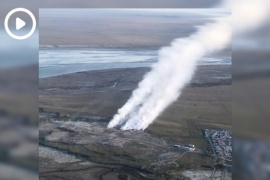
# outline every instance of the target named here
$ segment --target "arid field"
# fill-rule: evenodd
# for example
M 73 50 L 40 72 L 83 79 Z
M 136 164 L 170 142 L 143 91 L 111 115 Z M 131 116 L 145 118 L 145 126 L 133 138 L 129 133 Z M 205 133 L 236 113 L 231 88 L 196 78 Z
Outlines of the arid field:
M 40 117 L 40 177 L 45 179 L 50 177 L 58 179 L 65 178 L 80 177 L 80 179 L 189 179 L 190 174 L 199 179 L 208 178 L 211 174 L 214 163 L 219 163 L 221 159 L 205 153 L 210 148 L 201 131 L 206 128 L 231 129 L 231 71 L 229 65 L 206 65 L 199 66 L 191 82 L 184 90 L 178 100 L 163 112 L 154 123 L 144 131 L 121 131 L 117 129 L 106 129 L 107 123 L 117 111 L 127 100 L 139 82 L 150 69 L 146 68 L 139 68 L 104 70 L 81 72 L 40 79 L 39 95 Z M 175 144 L 194 144 L 197 148 L 192 153 L 174 147 Z

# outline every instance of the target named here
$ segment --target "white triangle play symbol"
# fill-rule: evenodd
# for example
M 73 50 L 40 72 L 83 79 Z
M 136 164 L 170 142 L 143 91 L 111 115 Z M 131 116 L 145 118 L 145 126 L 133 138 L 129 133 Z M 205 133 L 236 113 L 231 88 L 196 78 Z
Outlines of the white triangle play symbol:
M 20 30 L 22 28 L 26 25 L 25 21 L 21 20 L 23 19 L 17 18 L 16 19 L 16 30 Z

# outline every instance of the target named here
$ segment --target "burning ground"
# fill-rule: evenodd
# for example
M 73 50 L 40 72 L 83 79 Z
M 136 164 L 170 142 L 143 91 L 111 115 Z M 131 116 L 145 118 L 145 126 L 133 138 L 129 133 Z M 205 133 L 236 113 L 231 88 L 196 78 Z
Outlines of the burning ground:
M 106 126 L 119 107 L 123 105 L 144 75 L 150 69 L 146 68 L 120 69 L 83 72 L 42 79 L 40 81 L 40 179 L 55 178 L 71 178 L 78 177 L 82 179 L 151 179 L 186 178 L 195 170 L 205 171 L 204 176 L 211 175 L 213 164 L 221 160 L 207 155 L 203 152 L 209 147 L 201 131 L 206 128 L 231 129 L 230 112 L 230 66 L 225 65 L 217 66 L 212 66 L 200 66 L 190 85 L 184 89 L 183 95 L 172 105 L 145 131 L 121 131 L 117 129 L 107 129 Z M 193 152 L 187 152 L 173 147 L 176 143 L 181 145 L 188 143 L 195 144 L 197 150 Z

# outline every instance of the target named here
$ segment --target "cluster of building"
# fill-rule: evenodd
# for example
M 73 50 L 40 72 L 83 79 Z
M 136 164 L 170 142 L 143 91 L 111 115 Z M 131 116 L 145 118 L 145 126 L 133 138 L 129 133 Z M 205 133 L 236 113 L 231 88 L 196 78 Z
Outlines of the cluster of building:
M 205 129 L 204 132 L 205 136 L 208 140 L 212 148 L 213 153 L 219 156 L 226 157 L 231 157 L 232 155 L 232 131 L 230 130 L 215 130 Z

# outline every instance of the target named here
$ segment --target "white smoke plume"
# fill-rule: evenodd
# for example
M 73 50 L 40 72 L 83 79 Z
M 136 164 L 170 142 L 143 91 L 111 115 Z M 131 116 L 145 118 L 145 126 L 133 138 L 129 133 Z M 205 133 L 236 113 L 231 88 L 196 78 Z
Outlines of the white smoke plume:
M 138 88 L 133 92 L 131 97 L 128 101 L 118 112 L 108 126 L 110 128 L 119 125 L 123 125 L 121 129 L 125 130 L 132 129 L 138 130 L 147 128 L 160 113 L 170 104 L 177 99 L 181 92 L 181 89 L 190 81 L 195 70 L 197 61 L 204 56 L 215 51 L 223 49 L 230 41 L 231 37 L 231 31 L 230 18 L 220 18 L 214 23 L 199 28 L 197 33 L 187 38 L 177 39 L 172 42 L 171 46 L 162 48 L 159 52 L 159 61 L 152 68 L 152 69 L 139 84 Z
M 132 95 L 123 107 L 119 109 L 117 113 L 113 118 L 108 125 L 108 129 L 116 126 L 120 126 L 122 130 L 128 130 L 132 129 L 137 130 L 145 130 L 156 118 L 167 107 L 178 98 L 181 93 L 181 91 L 191 79 L 195 71 L 197 62 L 203 57 L 216 51 L 219 51 L 226 47 L 231 41 L 232 33 L 231 20 L 229 16 L 217 19 L 213 24 L 208 24 L 198 28 L 196 33 L 186 38 L 182 38 L 174 40 L 169 47 L 164 47 L 159 50 L 159 58 L 158 63 L 154 64 L 150 72 L 146 74 L 143 80 L 139 84 L 137 89 L 133 91 Z M 245 28 L 238 27 L 237 31 L 241 32 L 246 29 L 256 27 L 257 23 L 254 18 L 250 23 L 244 23 Z M 239 6 L 239 4 L 232 2 L 237 0 L 232 0 L 223 2 L 223 7 L 226 8 L 233 6 Z M 239 0 L 243 7 L 249 1 L 251 6 L 255 0 Z M 242 9 L 244 11 L 242 15 L 243 21 L 245 21 L 244 15 L 246 11 Z M 262 19 L 263 13 L 261 13 L 261 17 L 257 17 L 258 19 Z M 243 23 L 240 19 L 237 23 Z M 256 0 L 257 1 L 266 1 L 264 0 Z
M 238 35 L 241 34 L 254 30 L 262 25 L 266 22 L 269 21 L 270 11 L 270 1 L 268 0 L 225 0 L 218 6 L 220 7 L 233 10 L 232 11 L 233 18 L 233 32 Z

